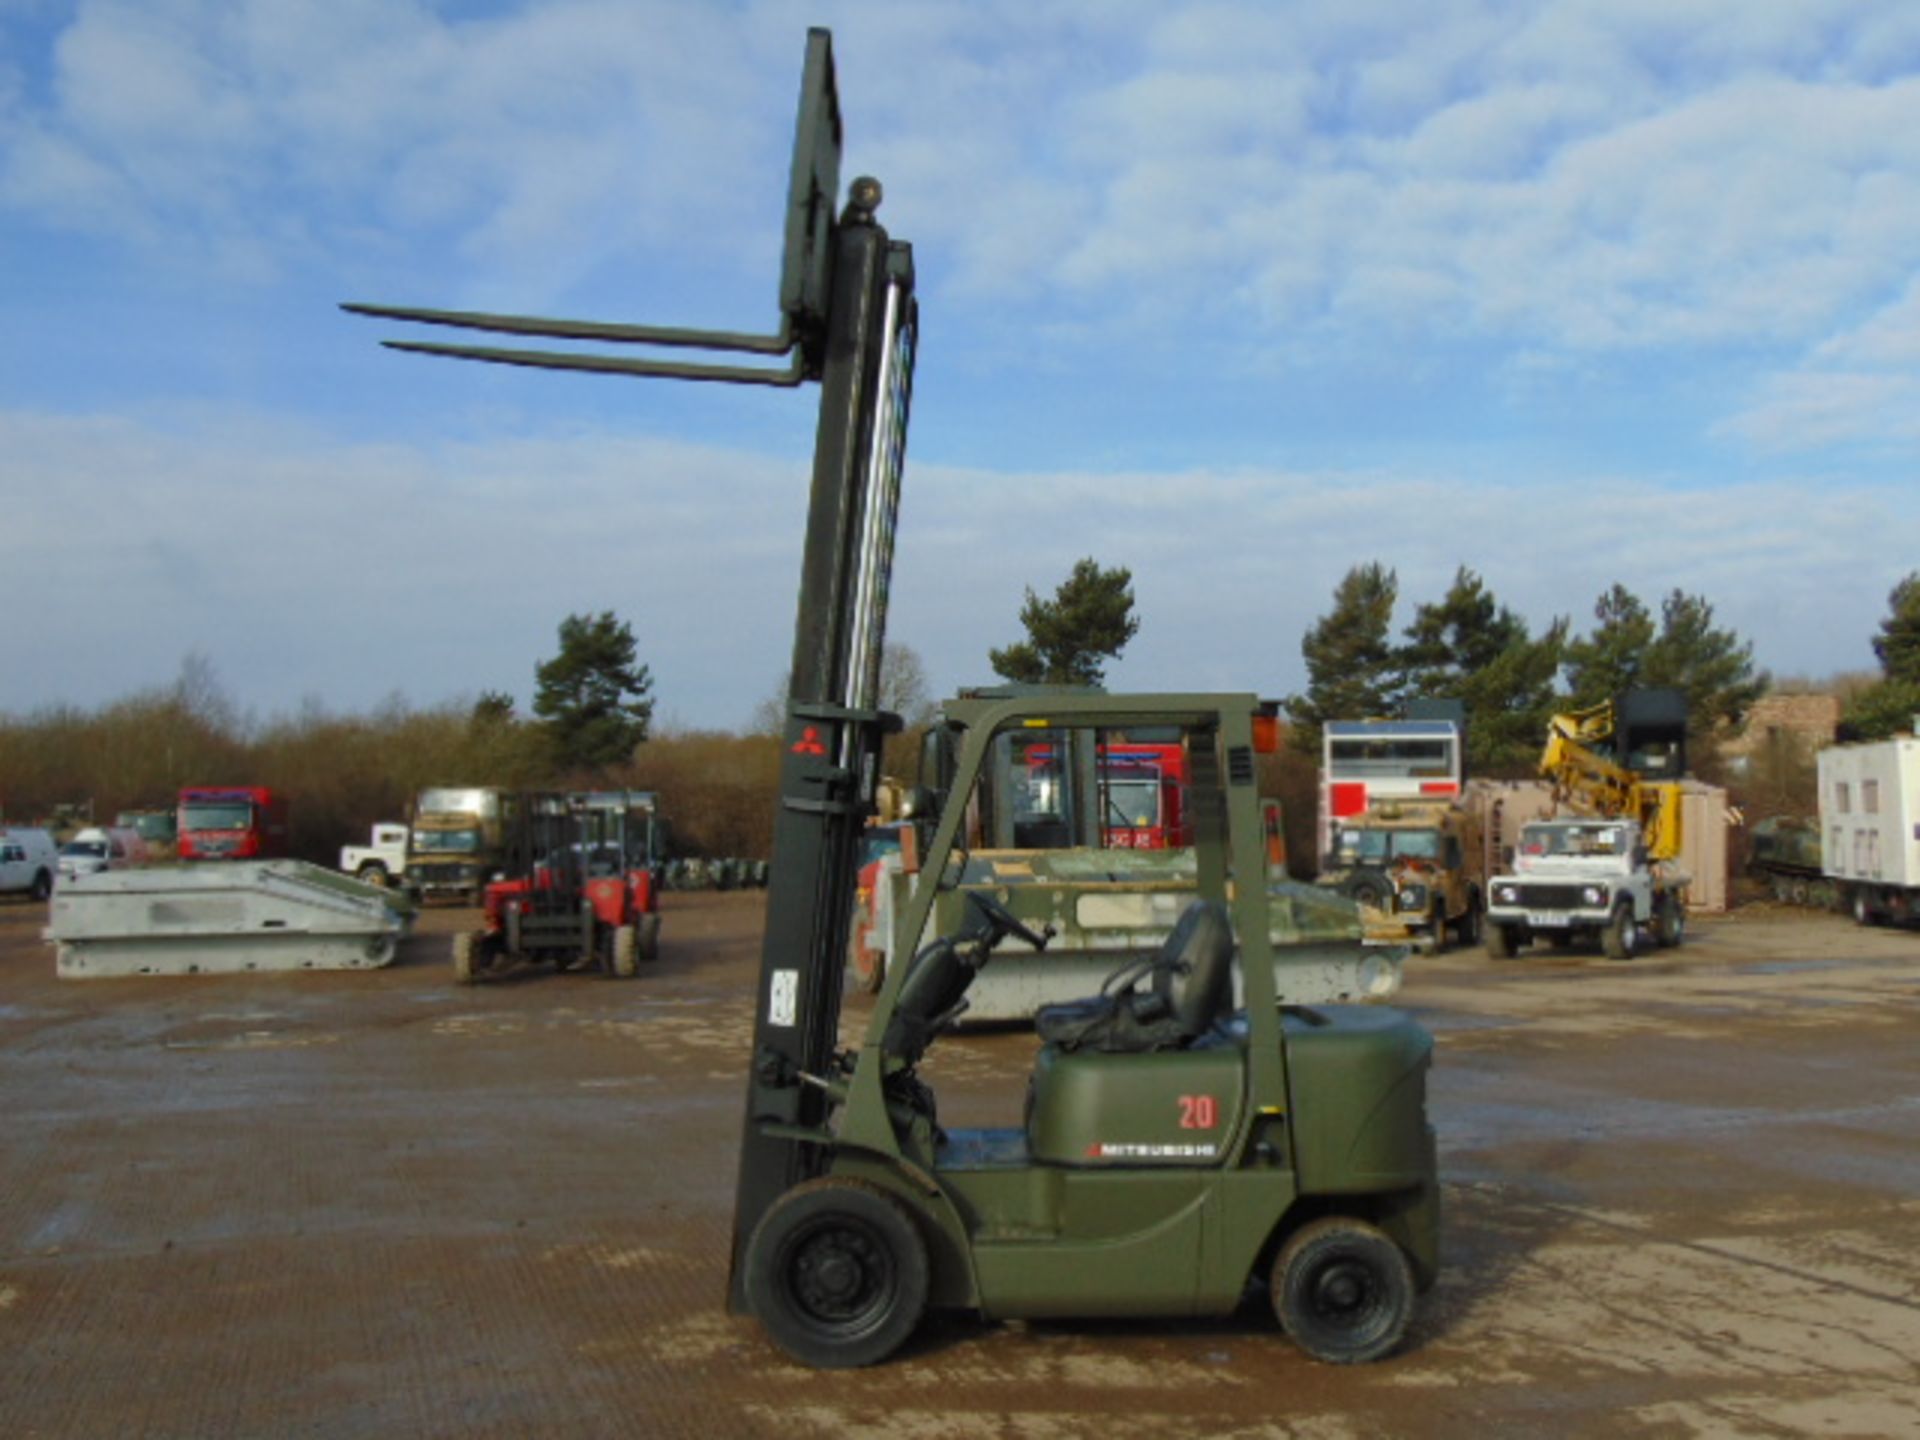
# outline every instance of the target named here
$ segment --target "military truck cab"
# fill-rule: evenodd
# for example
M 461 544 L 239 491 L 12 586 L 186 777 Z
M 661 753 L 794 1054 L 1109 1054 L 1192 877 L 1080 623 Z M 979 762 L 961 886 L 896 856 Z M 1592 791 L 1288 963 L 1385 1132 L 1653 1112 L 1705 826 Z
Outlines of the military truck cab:
M 1449 802 L 1377 801 L 1360 814 L 1335 821 L 1319 883 L 1349 896 L 1360 906 L 1366 937 L 1375 943 L 1411 944 L 1430 954 L 1443 949 L 1449 935 L 1468 945 L 1480 940 L 1486 865 L 1481 823 L 1474 814 Z

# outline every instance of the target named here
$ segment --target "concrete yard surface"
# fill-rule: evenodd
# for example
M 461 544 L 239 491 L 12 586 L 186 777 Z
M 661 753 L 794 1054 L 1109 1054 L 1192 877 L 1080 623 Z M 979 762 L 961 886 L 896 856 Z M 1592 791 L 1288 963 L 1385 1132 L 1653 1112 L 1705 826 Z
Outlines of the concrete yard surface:
M 1061 1440 L 1071 1437 L 1893 1436 L 1920 1431 L 1920 932 L 1860 929 L 1837 917 L 1756 905 L 1696 926 L 1684 947 L 1621 963 L 1553 949 L 1498 963 L 1476 950 L 1411 961 L 1403 1002 L 1437 1037 L 1431 1097 L 1445 1191 L 1445 1268 L 1402 1353 L 1367 1368 L 1322 1367 L 1293 1349 L 1258 1296 L 1227 1322 L 987 1325 L 960 1316 L 931 1323 L 895 1361 L 864 1372 L 814 1373 L 793 1365 L 722 1304 L 762 896 L 669 895 L 660 957 L 634 981 L 545 973 L 465 989 L 452 984 L 447 937 L 474 913 L 434 909 L 387 971 L 69 982 L 56 980 L 41 905 L 0 906 L 0 1437 L 641 1436 Z M 1032 1034 L 1000 1028 L 940 1041 L 928 1066 L 948 1124 L 1017 1123 Z

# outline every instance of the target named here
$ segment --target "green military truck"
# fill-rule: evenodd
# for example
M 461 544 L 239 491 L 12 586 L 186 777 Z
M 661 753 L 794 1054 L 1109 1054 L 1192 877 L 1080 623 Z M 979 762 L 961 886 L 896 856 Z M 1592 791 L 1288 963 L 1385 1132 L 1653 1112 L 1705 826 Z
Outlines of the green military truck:
M 1450 936 L 1466 946 L 1480 942 L 1487 869 L 1482 825 L 1475 814 L 1449 801 L 1387 800 L 1373 802 L 1364 812 L 1335 821 L 1318 883 L 1347 896 L 1359 905 L 1367 939 L 1390 944 L 1410 944 L 1428 955 L 1440 952 Z

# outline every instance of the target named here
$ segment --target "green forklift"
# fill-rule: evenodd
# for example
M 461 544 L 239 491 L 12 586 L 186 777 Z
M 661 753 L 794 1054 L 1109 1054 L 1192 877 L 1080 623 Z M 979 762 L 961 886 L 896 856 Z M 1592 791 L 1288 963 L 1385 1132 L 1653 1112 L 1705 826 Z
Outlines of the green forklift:
M 1351 1363 L 1390 1352 L 1438 1265 L 1436 1164 L 1423 1100 L 1430 1039 L 1393 1011 L 1319 1003 L 1277 988 L 1255 757 L 1256 702 L 1244 694 L 984 700 L 965 720 L 945 803 L 929 796 L 933 824 L 895 954 L 919 942 L 937 887 L 958 877 L 960 814 L 997 734 L 1014 728 L 1149 725 L 1182 729 L 1192 758 L 1198 897 L 1164 944 L 1082 1000 L 1047 1009 L 1026 1124 L 945 1132 L 917 1066 L 964 1006 L 967 985 L 1001 943 L 1043 944 L 993 893 L 969 900 L 962 924 L 889 974 L 861 1044 L 844 1051 L 838 1030 L 863 828 L 876 809 L 882 743 L 901 723 L 877 705 L 919 327 L 912 248 L 879 225 L 880 183 L 855 178 L 840 208 L 841 115 L 829 32 L 809 31 L 786 204 L 779 325 L 772 335 L 358 304 L 353 312 L 419 324 L 585 343 L 713 350 L 729 361 L 393 340 L 396 348 L 469 360 L 616 375 L 789 387 L 818 382 L 820 399 L 753 1038 L 748 1054 L 727 1301 L 810 1366 L 861 1366 L 887 1357 L 935 1306 L 997 1316 L 1194 1316 L 1227 1312 L 1264 1279 L 1285 1325 L 1311 1355 Z
M 1405 1014 L 1373 1006 L 1283 1003 L 1322 973 L 1316 960 L 1291 985 L 1284 950 L 1276 958 L 1270 905 L 1294 903 L 1285 889 L 1270 892 L 1255 767 L 1260 705 L 1252 695 L 1086 695 L 954 703 L 947 718 L 961 733 L 951 791 L 916 794 L 916 810 L 936 814 L 899 935 L 921 935 L 938 891 L 962 872 L 961 817 L 999 736 L 1033 728 L 1178 727 L 1191 756 L 1199 893 L 1159 951 L 1119 969 L 1095 996 L 1042 1008 L 1034 1018 L 1039 1042 L 1022 1123 L 991 1129 L 943 1129 L 920 1061 L 966 1010 L 966 990 L 1002 942 L 1046 946 L 991 890 L 968 891 L 967 922 L 889 974 L 859 1044 L 801 1081 L 827 1098 L 828 1113 L 812 1125 L 761 1122 L 761 1133 L 812 1151 L 817 1172 L 769 1205 L 748 1236 L 741 1285 L 746 1305 L 783 1349 L 809 1366 L 858 1366 L 884 1359 L 934 1307 L 999 1318 L 1226 1315 L 1263 1284 L 1283 1327 L 1310 1356 L 1337 1364 L 1374 1360 L 1395 1348 L 1438 1268 L 1439 1191 L 1424 1092 L 1432 1040 Z

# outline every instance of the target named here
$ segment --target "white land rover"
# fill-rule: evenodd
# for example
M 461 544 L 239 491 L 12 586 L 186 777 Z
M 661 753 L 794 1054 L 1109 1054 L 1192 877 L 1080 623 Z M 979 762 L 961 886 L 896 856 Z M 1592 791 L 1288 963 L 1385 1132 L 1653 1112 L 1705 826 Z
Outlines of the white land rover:
M 1649 929 L 1657 945 L 1678 945 L 1684 932 L 1686 877 L 1664 862 L 1649 862 L 1640 826 L 1634 820 L 1580 818 L 1536 821 L 1523 827 L 1514 858 L 1514 873 L 1495 877 L 1488 884 L 1484 940 L 1490 957 L 1510 959 L 1534 939 L 1546 937 L 1561 945 L 1598 939 L 1607 957 L 1628 959 L 1639 949 L 1642 926 Z

